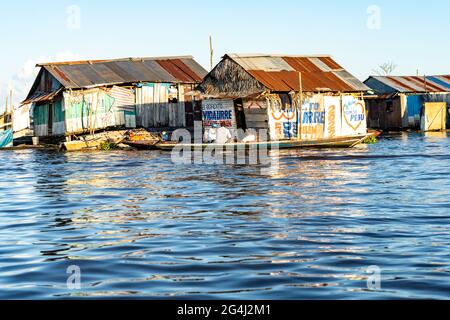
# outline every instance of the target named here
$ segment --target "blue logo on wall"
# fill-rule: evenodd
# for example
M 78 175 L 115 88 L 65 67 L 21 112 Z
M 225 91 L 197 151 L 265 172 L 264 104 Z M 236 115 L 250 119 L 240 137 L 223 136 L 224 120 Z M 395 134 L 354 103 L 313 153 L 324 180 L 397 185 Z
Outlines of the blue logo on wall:
M 296 122 L 287 122 L 283 123 L 283 134 L 285 138 L 289 139 L 298 136 L 298 126 Z

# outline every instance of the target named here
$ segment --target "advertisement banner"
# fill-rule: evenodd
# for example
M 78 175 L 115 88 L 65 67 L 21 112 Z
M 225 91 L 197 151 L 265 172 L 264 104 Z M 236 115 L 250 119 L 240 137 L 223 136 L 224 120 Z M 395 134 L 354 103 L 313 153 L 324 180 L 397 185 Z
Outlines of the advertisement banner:
M 203 128 L 211 128 L 215 124 L 226 127 L 230 129 L 237 129 L 236 117 L 235 112 L 234 104 L 233 100 L 204 100 L 202 103 L 202 110 Z
M 325 130 L 326 115 L 323 98 L 320 94 L 307 99 L 302 106 L 301 131 L 301 138 L 304 140 L 316 140 L 324 138 Z
M 358 99 L 352 96 L 344 96 L 342 103 L 342 129 L 341 136 L 350 136 L 367 133 L 366 110 L 364 101 Z

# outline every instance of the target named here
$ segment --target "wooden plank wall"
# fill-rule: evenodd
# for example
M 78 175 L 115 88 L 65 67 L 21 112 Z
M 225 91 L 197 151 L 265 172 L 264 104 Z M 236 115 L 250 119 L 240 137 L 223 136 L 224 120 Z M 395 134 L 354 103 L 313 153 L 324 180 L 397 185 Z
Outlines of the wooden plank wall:
M 268 110 L 266 109 L 244 109 L 246 120 L 247 129 L 248 128 L 253 129 L 267 129 L 268 127 Z
M 186 119 L 183 87 L 179 85 L 180 101 L 177 103 L 169 103 L 167 89 L 165 84 L 157 84 L 157 83 L 152 86 L 145 86 L 136 90 L 136 97 L 137 125 L 146 128 L 163 128 L 168 127 L 177 128 L 186 126 Z

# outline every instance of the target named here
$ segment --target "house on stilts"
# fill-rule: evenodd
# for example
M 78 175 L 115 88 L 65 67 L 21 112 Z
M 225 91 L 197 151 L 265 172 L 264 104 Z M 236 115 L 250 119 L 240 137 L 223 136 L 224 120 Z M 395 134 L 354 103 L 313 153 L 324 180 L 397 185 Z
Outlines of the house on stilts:
M 111 129 L 139 127 L 153 129 L 192 127 L 195 119 L 201 117 L 201 107 L 194 89 L 200 83 L 207 72 L 190 56 L 178 57 L 146 58 L 132 58 L 112 60 L 83 61 L 39 64 L 40 71 L 26 99 L 21 105 L 18 122 L 21 126 L 20 130 L 26 130 L 28 125 L 36 137 L 61 139 L 67 137 Z
M 219 123 L 232 129 L 253 129 L 257 131 L 266 130 L 271 141 L 285 140 L 289 139 L 314 140 L 328 139 L 365 134 L 367 133 L 365 106 L 363 96 L 369 88 L 353 76 L 329 56 L 248 55 L 228 54 L 223 57 L 221 61 L 205 78 L 202 84 L 198 87 L 203 96 L 203 126 L 207 128 L 215 123 Z
M 425 131 L 432 129 L 450 129 L 450 75 L 442 76 L 371 76 L 364 82 L 374 92 L 366 97 L 366 102 L 368 113 L 368 126 L 373 129 L 392 130 L 406 130 L 410 129 L 415 130 L 421 129 Z

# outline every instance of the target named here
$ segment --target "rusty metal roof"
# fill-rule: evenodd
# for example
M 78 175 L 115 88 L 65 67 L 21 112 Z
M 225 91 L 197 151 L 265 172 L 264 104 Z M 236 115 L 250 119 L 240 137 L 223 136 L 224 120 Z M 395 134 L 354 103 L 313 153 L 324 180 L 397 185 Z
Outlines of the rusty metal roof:
M 433 92 L 437 93 L 450 92 L 450 75 L 445 75 L 441 76 L 396 76 L 372 76 L 366 81 L 367 83 L 370 79 L 374 79 L 380 82 L 394 91 L 401 93 L 422 93 Z
M 251 75 L 266 87 L 273 91 L 285 92 L 290 91 L 299 91 L 301 86 L 302 91 L 355 92 L 367 91 L 371 89 L 349 73 L 329 56 L 298 56 L 276 55 L 249 55 L 229 54 L 223 58 L 230 58 L 246 70 Z
M 36 67 L 42 67 L 52 74 L 66 89 L 73 89 L 88 88 L 106 85 L 114 85 L 139 82 L 172 83 L 181 83 L 196 84 L 201 82 L 208 72 L 196 62 L 191 55 L 181 57 L 141 58 L 134 58 L 111 60 L 80 61 L 72 62 L 40 64 Z
M 24 101 L 23 100 L 22 105 L 47 101 L 51 100 L 57 96 L 63 90 L 62 88 L 53 91 L 49 93 L 39 92 L 37 92 L 32 96 L 28 98 Z

